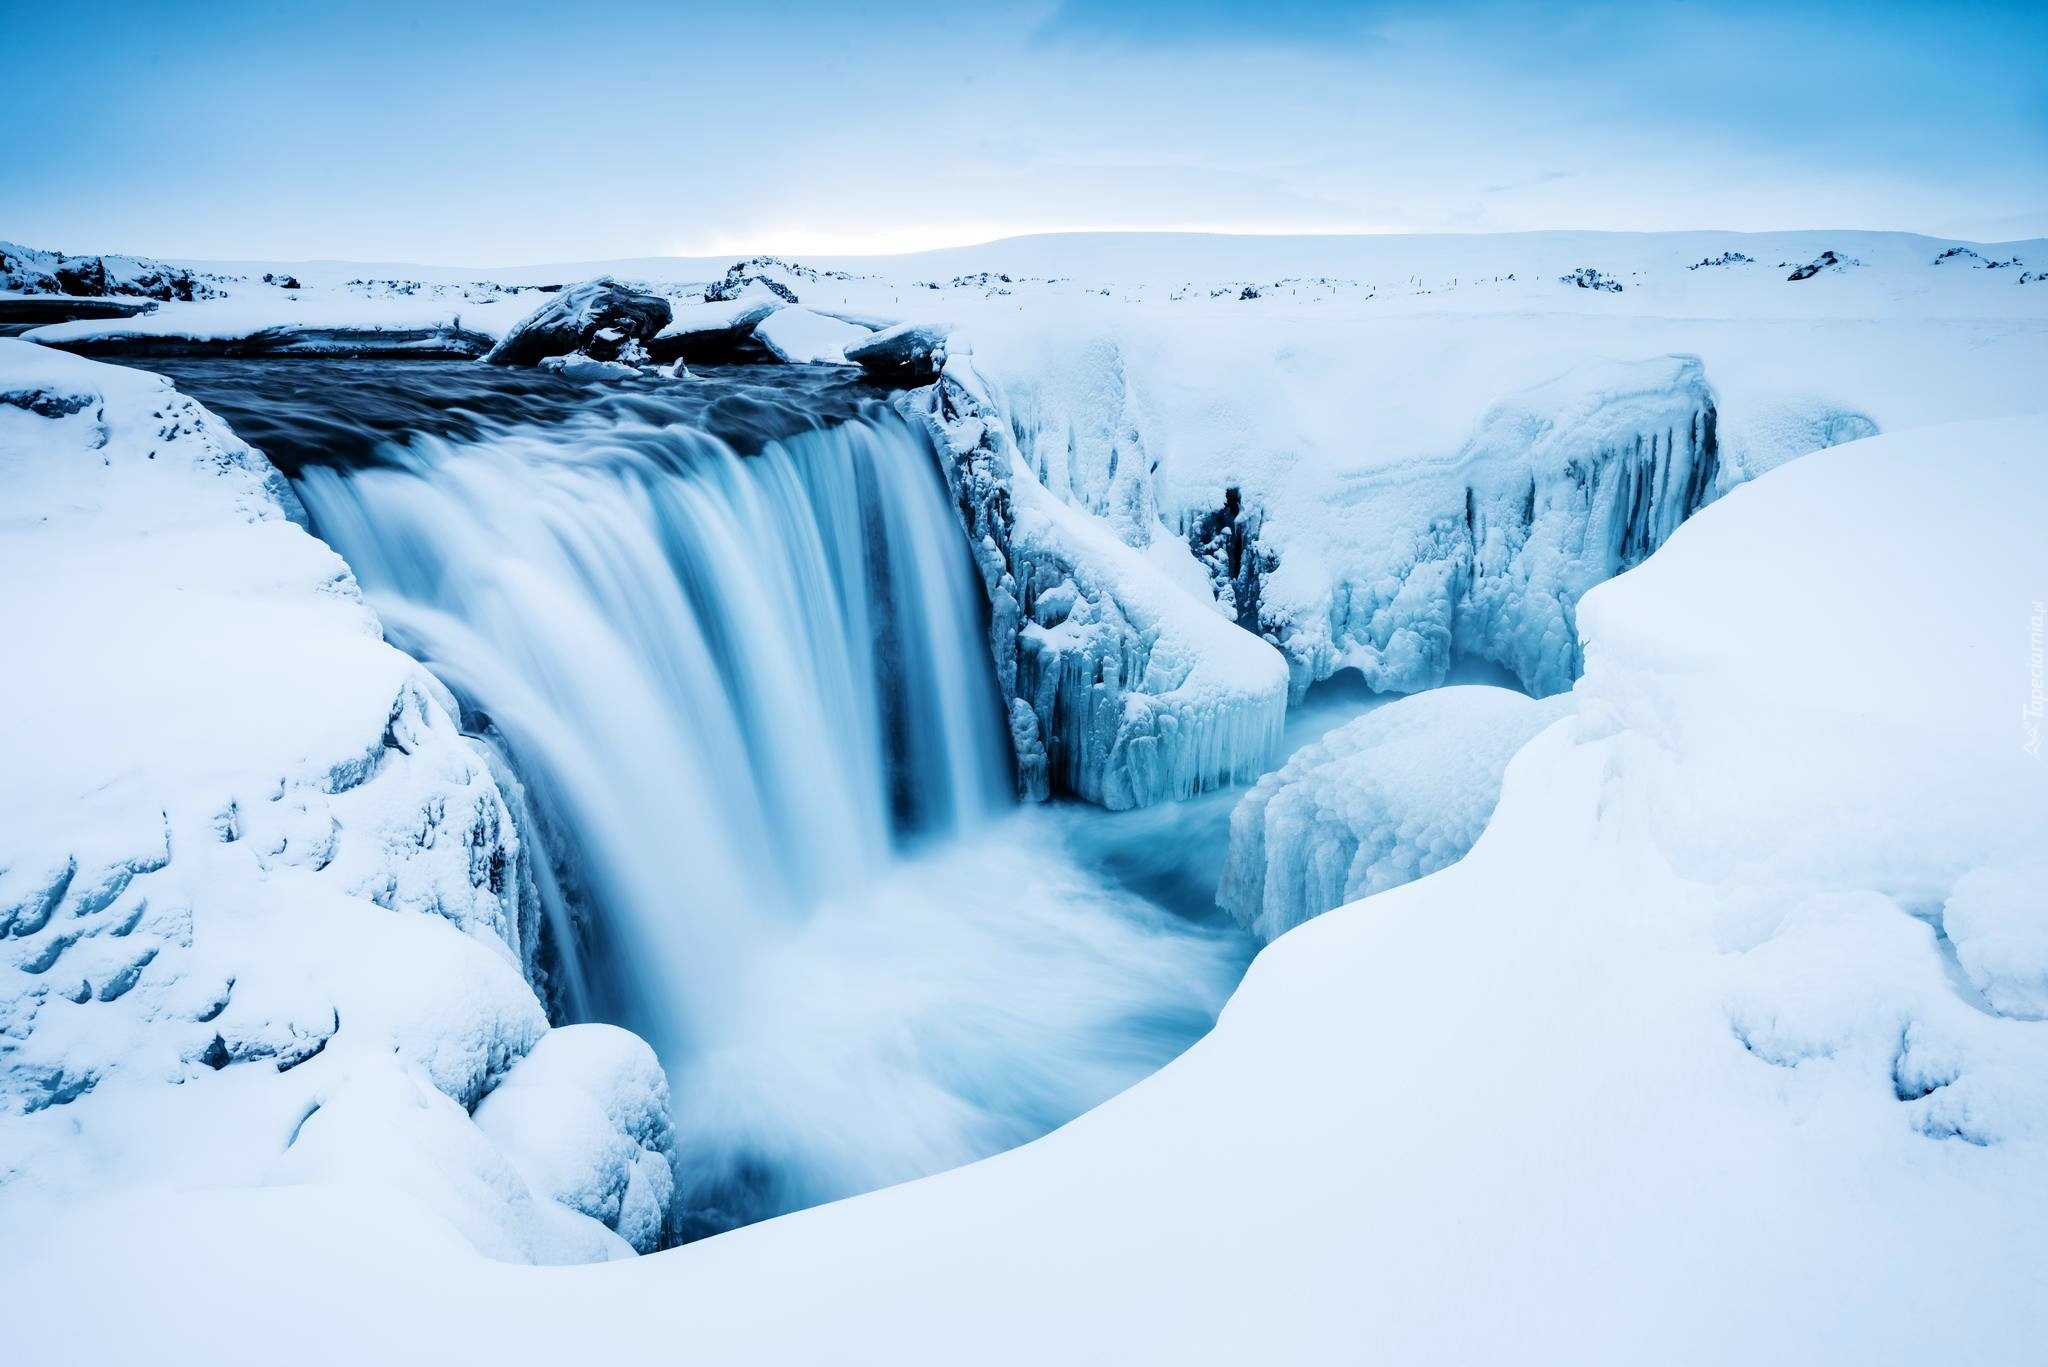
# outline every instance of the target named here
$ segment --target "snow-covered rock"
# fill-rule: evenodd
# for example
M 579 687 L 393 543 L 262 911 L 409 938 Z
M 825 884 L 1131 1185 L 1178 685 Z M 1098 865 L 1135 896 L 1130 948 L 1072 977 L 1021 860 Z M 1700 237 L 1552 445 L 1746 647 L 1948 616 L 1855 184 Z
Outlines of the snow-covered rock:
M 759 324 L 782 305 L 781 300 L 744 297 L 730 301 L 676 306 L 671 322 L 646 343 L 650 358 L 659 363 L 714 364 L 745 363 L 767 359 L 767 349 L 753 336 Z
M 776 359 L 791 364 L 847 364 L 846 349 L 873 336 L 871 329 L 799 307 L 792 306 L 774 310 L 753 328 L 753 336 L 763 343 Z
M 216 298 L 222 294 L 222 278 L 147 258 L 127 256 L 69 255 L 0 242 L 0 291 L 32 295 L 60 295 L 97 298 L 115 296 L 186 302 Z
M 124 1185 L 317 1181 L 381 1185 L 424 1203 L 491 1255 L 541 1261 L 616 1256 L 627 1247 L 599 1221 L 538 1195 L 467 1114 L 549 1031 L 536 993 L 538 912 L 524 846 L 484 751 L 458 731 L 452 698 L 428 672 L 383 641 L 346 565 L 305 530 L 296 498 L 270 464 L 162 378 L 0 340 L 0 589 L 16 639 L 35 643 L 35 662 L 0 683 L 0 1205 L 15 1209 Z
M 1260 779 L 1231 812 L 1229 849 L 1216 901 L 1242 925 L 1266 942 L 1321 913 L 1435 872 L 1460 859 L 1478 839 L 1494 809 L 1507 763 L 1526 742 L 1568 710 L 1566 698 L 1535 700 L 1507 688 L 1467 684 L 1431 690 L 1378 707 L 1297 751 L 1284 766 Z
M 563 289 L 512 328 L 484 359 L 496 365 L 533 365 L 547 357 L 580 353 L 595 361 L 631 363 L 646 356 L 646 344 L 672 322 L 672 309 L 668 299 L 628 287 L 607 276 Z
M 650 1046 L 629 1032 L 605 1025 L 585 1024 L 551 1030 L 513 1067 L 476 1110 L 476 1123 L 512 1160 L 538 1191 L 612 1229 L 641 1253 L 660 1246 L 674 1184 L 668 1083 Z

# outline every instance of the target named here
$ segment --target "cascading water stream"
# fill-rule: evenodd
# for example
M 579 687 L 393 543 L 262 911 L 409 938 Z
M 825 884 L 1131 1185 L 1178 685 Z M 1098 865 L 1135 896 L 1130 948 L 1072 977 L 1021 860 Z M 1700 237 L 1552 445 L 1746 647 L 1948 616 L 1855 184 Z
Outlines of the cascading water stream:
M 747 459 L 695 429 L 635 422 L 509 431 L 480 444 L 421 438 L 368 470 L 306 469 L 299 491 L 326 538 L 347 558 L 394 636 L 438 672 L 505 746 L 544 822 L 580 856 L 574 883 L 596 908 L 597 943 L 556 908 L 554 945 L 578 1013 L 626 1022 L 668 1056 L 684 1055 L 721 1018 L 760 943 L 838 887 L 872 881 L 903 838 L 960 832 L 1001 807 L 1010 782 L 966 564 L 926 452 L 903 421 L 878 409 L 866 418 L 794 437 Z M 677 893 L 686 889 L 693 914 L 676 915 Z
M 1012 810 L 1013 775 L 972 570 L 925 432 L 831 378 L 780 380 L 792 393 L 714 382 L 584 387 L 481 369 L 300 363 L 191 365 L 178 377 L 285 465 L 322 536 L 346 557 L 394 641 L 432 667 L 515 776 L 523 830 L 542 834 L 547 989 L 559 1018 L 627 1024 L 657 1046 L 676 1097 L 679 1237 L 690 1237 L 945 1168 L 1033 1138 L 1153 1071 L 1207 1029 L 1250 953 L 1234 929 L 1165 911 L 1103 875 L 1069 813 Z

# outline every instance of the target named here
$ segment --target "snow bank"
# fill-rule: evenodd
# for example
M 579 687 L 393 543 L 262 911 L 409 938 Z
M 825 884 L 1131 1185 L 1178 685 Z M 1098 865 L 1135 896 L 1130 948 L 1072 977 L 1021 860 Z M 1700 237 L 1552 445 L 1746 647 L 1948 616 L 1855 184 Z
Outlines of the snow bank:
M 25 1305 L 11 1345 L 30 1362 L 70 1353 L 82 1318 L 116 1298 L 134 1313 L 92 1319 L 98 1352 L 361 1361 L 402 1331 L 410 1352 L 516 1362 L 647 1355 L 686 1325 L 692 1351 L 723 1362 L 829 1361 L 852 1344 L 885 1343 L 896 1362 L 1045 1362 L 1073 1354 L 1196 1362 L 1321 1362 L 1371 1352 L 1401 1362 L 1891 1363 L 2030 1360 L 2048 1327 L 2048 1025 L 1983 988 L 2032 973 L 2048 787 L 2022 742 L 2045 418 L 1893 434 L 1796 461 L 1711 505 L 1642 566 L 1591 592 L 1579 607 L 1588 660 L 1570 710 L 1509 763 L 1496 815 L 1468 856 L 1436 874 L 1323 916 L 1267 947 L 1212 1034 L 1164 1071 L 1039 1142 L 969 1167 L 603 1270 L 522 1272 L 469 1256 L 389 1197 L 342 1202 L 319 1190 L 139 1197 L 10 1227 L 1 1273 Z
M 467 1114 L 548 1031 L 535 991 L 537 914 L 520 839 L 484 754 L 458 732 L 447 692 L 412 660 L 385 644 L 344 563 L 298 524 L 304 518 L 279 473 L 201 407 L 158 378 L 15 342 L 0 342 L 0 568 L 10 629 L 36 656 L 0 684 L 0 1205 L 13 1210 L 137 1183 L 369 1182 L 412 1194 L 494 1256 L 544 1260 L 606 1258 L 626 1249 L 602 1224 L 537 1195 Z
M 1497 802 L 1504 771 L 1514 752 L 1566 711 L 1565 698 L 1536 701 L 1509 689 L 1472 684 L 1432 690 L 1371 711 L 1302 749 L 1248 791 L 1231 813 L 1229 850 L 1216 901 L 1242 925 L 1266 942 L 1321 913 L 1445 868 L 1463 856 L 1477 840 Z

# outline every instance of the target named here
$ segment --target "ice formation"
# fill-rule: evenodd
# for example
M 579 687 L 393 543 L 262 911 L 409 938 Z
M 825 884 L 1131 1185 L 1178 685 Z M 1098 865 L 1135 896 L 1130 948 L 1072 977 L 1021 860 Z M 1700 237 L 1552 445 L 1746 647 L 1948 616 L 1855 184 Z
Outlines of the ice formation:
M 1186 420 L 1161 416 L 1169 382 L 1123 342 L 1078 340 L 1056 360 L 1037 350 L 1012 363 L 1023 375 L 1003 388 L 1011 422 L 1040 483 L 1184 580 L 1192 551 L 1222 609 L 1279 646 L 1288 660 L 1293 696 L 1340 668 L 1355 668 L 1380 692 L 1411 692 L 1441 684 L 1456 656 L 1501 663 L 1535 694 L 1567 688 L 1578 666 L 1573 604 L 1588 587 L 1640 561 L 1722 488 L 1715 400 L 1696 357 L 1659 357 L 1632 364 L 1590 361 L 1492 406 L 1456 451 L 1368 468 L 1320 489 L 1321 470 L 1294 459 L 1269 458 L 1234 481 L 1173 475 L 1177 463 L 1202 469 L 1205 454 L 1186 435 Z M 1226 432 L 1244 420 L 1227 394 L 1212 425 Z
M 1286 665 L 1268 645 L 1217 614 L 1193 560 L 1172 545 L 1196 583 L 1192 591 L 1084 511 L 1066 505 L 1022 466 L 997 406 L 964 347 L 949 354 L 928 408 L 952 455 L 950 480 L 992 604 L 990 641 L 1009 706 L 1021 788 L 1028 798 L 1065 791 L 1117 811 L 1188 796 L 1259 775 L 1277 743 L 1286 705 Z
M 1568 710 L 1562 697 L 1537 701 L 1511 689 L 1465 684 L 1430 690 L 1375 709 L 1306 746 L 1249 790 L 1231 813 L 1229 851 L 1216 901 L 1264 942 L 1325 911 L 1435 872 L 1462 857 L 1477 840 L 1494 808 L 1507 762 L 1524 743 Z

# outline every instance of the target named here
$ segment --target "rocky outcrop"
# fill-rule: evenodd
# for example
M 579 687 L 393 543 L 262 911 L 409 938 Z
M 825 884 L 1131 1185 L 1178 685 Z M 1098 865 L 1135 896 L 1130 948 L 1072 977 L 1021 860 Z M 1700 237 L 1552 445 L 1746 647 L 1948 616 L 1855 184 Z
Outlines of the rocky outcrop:
M 1841 256 L 1832 249 L 1823 252 L 1811 262 L 1796 266 L 1787 277 L 1788 281 L 1798 282 L 1813 278 L 1824 272 L 1841 273 L 1851 267 L 1861 265 L 1859 261 Z
M 647 344 L 672 322 L 673 311 L 667 298 L 634 289 L 607 277 L 564 289 L 511 329 L 484 359 L 493 364 L 531 366 L 548 357 L 581 354 L 595 361 L 632 363 L 647 358 Z
M 192 301 L 220 297 L 223 277 L 194 271 L 152 259 L 121 256 L 79 256 L 33 249 L 0 241 L 0 289 L 31 295 L 60 295 L 85 298 L 132 297 L 163 301 Z
M 944 366 L 946 355 L 946 330 L 926 325 L 901 324 L 876 333 L 868 339 L 845 349 L 845 359 L 859 366 L 878 382 L 898 388 L 915 388 L 935 382 Z

